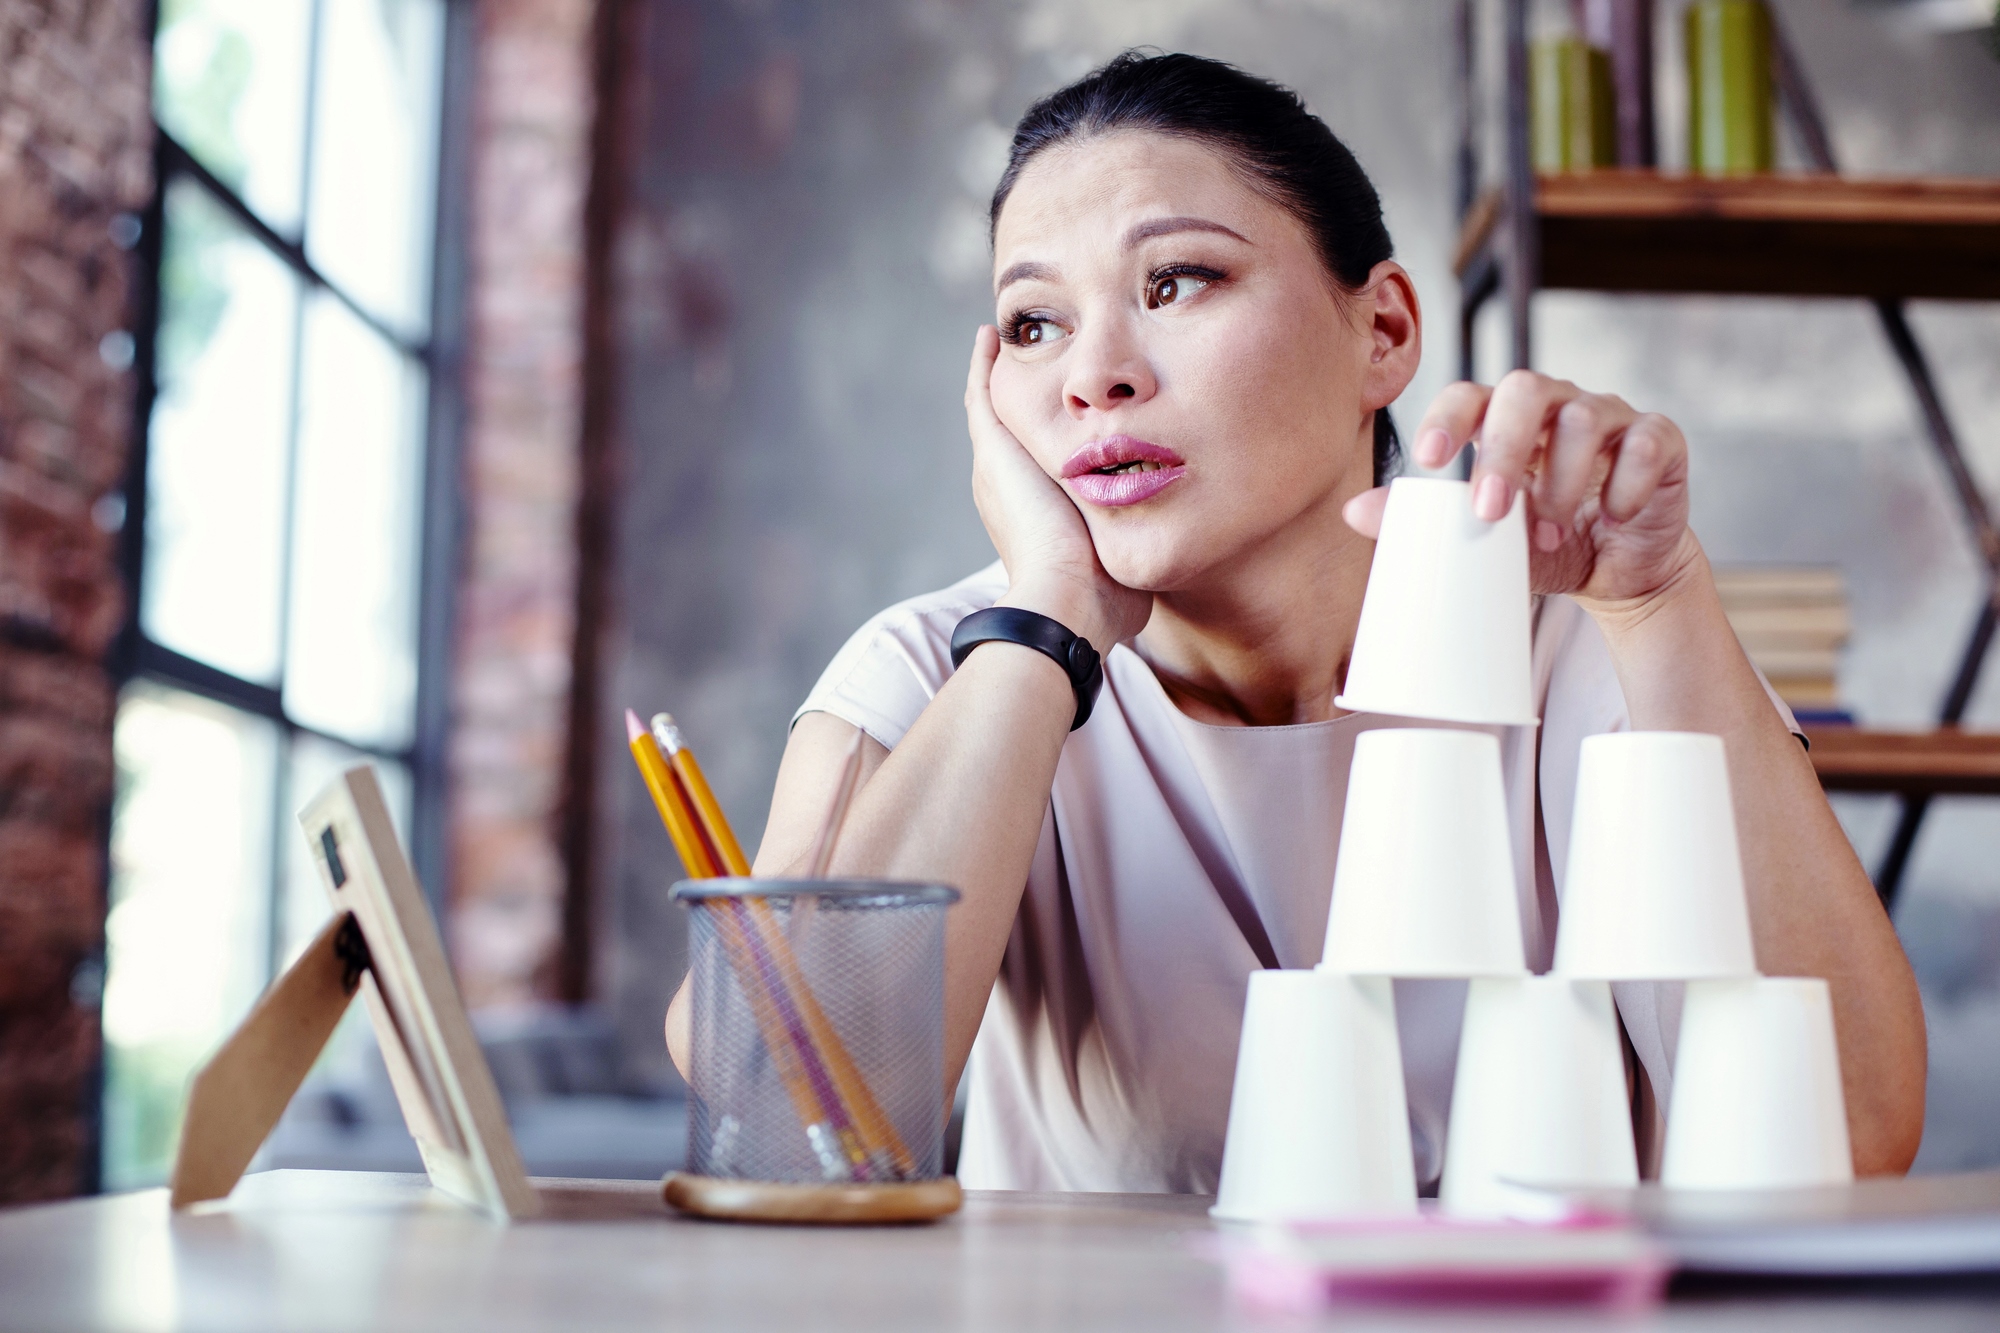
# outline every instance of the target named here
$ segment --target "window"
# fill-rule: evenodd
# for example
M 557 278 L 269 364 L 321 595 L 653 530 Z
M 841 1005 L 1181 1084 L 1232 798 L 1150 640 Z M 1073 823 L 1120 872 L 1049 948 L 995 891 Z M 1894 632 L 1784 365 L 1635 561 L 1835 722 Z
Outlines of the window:
M 419 618 L 425 609 L 425 475 L 433 457 L 432 241 L 448 0 L 161 0 L 154 50 L 159 179 L 146 240 L 158 317 L 138 338 L 145 421 L 127 505 L 127 572 L 137 596 L 115 733 L 118 788 L 112 833 L 104 1024 L 103 1184 L 110 1189 L 158 1183 L 171 1165 L 187 1077 L 328 915 L 292 813 L 337 771 L 360 761 L 377 766 L 407 838 L 427 776 L 419 713 Z

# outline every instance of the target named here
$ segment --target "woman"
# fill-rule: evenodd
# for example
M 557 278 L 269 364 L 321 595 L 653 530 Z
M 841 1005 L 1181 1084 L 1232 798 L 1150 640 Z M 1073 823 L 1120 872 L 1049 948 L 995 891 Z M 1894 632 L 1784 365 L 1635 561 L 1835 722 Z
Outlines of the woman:
M 834 872 L 947 882 L 964 891 L 947 927 L 947 1061 L 973 1070 L 960 1177 L 969 1187 L 1212 1192 L 1217 1182 L 1246 977 L 1257 966 L 1310 967 L 1321 955 L 1347 769 L 1360 730 L 1410 721 L 1344 713 L 1336 707 L 1398 444 L 1386 411 L 1417 370 L 1422 322 L 1410 277 L 1393 260 L 1376 193 L 1346 148 L 1287 91 L 1209 60 L 1128 54 L 1029 110 L 992 207 L 997 323 L 977 332 L 966 393 L 977 504 L 1001 561 L 952 588 L 885 611 L 843 648 L 799 712 L 779 775 L 757 874 L 799 872 L 857 727 L 866 761 Z M 1818 786 L 1801 743 L 1734 639 L 1688 517 L 1686 446 L 1672 422 L 1546 376 L 1515 371 L 1494 387 L 1453 384 L 1430 406 L 1415 434 L 1415 461 L 1440 468 L 1473 442 L 1475 510 L 1493 520 L 1526 492 L 1536 598 L 1534 660 L 1544 726 L 1501 730 L 1531 960 L 1550 956 L 1580 739 L 1623 728 L 1712 731 L 1725 738 L 1761 967 L 1831 981 L 1857 1171 L 1904 1171 L 1920 1137 L 1926 1042 L 1916 988 L 1889 923 Z M 1438 1179 L 1464 983 L 1396 984 L 1419 1181 Z M 1667 1096 L 1679 1007 L 1673 987 L 1619 985 L 1643 1129 Z M 685 990 L 668 1016 L 669 1041 L 685 1068 Z M 1104 652 L 1102 692 L 1092 697 L 1089 657 L 1072 638 Z

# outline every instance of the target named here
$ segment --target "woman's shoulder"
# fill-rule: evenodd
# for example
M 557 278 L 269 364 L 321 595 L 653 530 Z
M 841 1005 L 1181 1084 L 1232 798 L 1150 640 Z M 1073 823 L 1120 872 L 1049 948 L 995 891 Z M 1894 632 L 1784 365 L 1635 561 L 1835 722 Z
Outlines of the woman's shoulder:
M 1006 592 L 1007 582 L 1003 566 L 997 561 L 948 587 L 913 597 L 888 607 L 865 622 L 838 651 L 793 718 L 814 711 L 828 712 L 853 724 L 892 749 L 951 673 L 950 643 L 954 628 L 966 615 L 994 604 Z

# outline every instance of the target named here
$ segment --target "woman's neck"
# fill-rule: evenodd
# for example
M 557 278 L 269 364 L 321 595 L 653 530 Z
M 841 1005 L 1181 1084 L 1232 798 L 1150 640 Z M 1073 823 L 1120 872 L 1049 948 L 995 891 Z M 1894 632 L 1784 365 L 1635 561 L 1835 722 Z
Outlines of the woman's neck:
M 1175 704 L 1193 720 L 1213 725 L 1283 725 L 1325 721 L 1340 714 L 1333 701 L 1346 674 L 1374 545 L 1349 528 L 1339 510 L 1355 491 L 1342 486 L 1256 547 L 1240 554 L 1197 586 L 1156 596 L 1153 614 L 1136 645 Z

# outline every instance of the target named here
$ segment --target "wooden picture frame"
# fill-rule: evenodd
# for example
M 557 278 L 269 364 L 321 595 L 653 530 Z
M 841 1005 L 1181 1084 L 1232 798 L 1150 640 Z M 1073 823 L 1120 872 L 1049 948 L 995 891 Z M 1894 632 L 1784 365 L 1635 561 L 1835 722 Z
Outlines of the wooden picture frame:
M 450 971 L 437 926 L 396 834 L 372 766 L 348 769 L 304 807 L 298 818 L 335 909 L 333 919 L 194 1078 L 171 1185 L 174 1208 L 226 1197 L 282 1113 L 358 989 L 364 997 L 394 1091 L 434 1187 L 499 1222 L 535 1216 L 538 1197 L 525 1174 L 499 1094 Z

